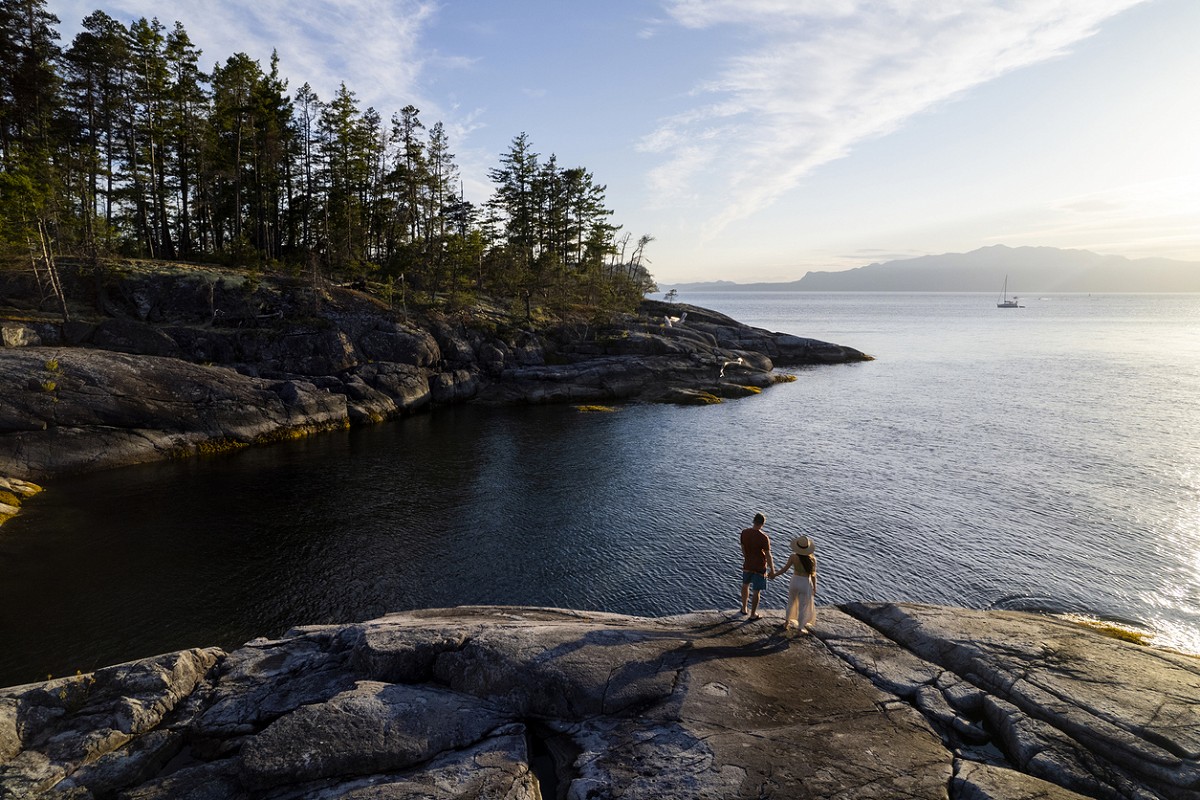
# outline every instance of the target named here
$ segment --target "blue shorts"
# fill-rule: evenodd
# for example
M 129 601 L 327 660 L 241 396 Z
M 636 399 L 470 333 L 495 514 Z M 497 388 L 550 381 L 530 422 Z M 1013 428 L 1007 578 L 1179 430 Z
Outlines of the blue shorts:
M 767 584 L 767 580 L 765 576 L 761 574 L 744 571 L 742 577 L 742 585 L 749 584 L 754 591 L 762 591 L 766 589 Z

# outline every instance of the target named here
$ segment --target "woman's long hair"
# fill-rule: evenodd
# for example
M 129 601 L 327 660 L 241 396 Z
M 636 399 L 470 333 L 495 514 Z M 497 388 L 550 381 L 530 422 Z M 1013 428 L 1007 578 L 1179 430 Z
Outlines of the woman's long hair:
M 801 567 L 804 575 L 811 575 L 815 573 L 815 557 L 810 554 L 797 554 L 798 559 L 798 563 Z

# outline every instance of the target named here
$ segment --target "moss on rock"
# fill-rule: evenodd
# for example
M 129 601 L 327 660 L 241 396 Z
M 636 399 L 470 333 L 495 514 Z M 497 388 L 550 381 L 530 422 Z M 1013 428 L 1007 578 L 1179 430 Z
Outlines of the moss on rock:
M 21 480 L 8 478 L 0 476 L 0 525 L 18 514 L 24 500 L 41 492 L 42 486 Z

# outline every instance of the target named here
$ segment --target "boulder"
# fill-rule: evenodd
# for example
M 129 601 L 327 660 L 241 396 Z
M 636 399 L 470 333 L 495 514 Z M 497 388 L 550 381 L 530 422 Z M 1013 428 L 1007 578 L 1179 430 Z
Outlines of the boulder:
M 478 394 L 481 382 L 479 374 L 465 369 L 457 369 L 450 371 L 440 372 L 433 376 L 429 383 L 432 401 L 439 404 L 454 404 L 468 401 Z
M 36 346 L 42 344 L 41 336 L 30 326 L 18 324 L 5 324 L 0 327 L 0 343 L 5 347 L 19 347 Z
M 365 358 L 371 361 L 392 362 L 422 367 L 430 367 L 442 357 L 436 341 L 429 333 L 399 324 L 384 325 L 381 321 L 379 328 L 366 331 L 358 340 L 359 349 Z
M 443 754 L 479 744 L 493 731 L 510 724 L 511 715 L 495 709 L 485 701 L 439 687 L 359 681 L 351 688 L 321 703 L 304 705 L 278 719 L 247 741 L 240 754 L 242 777 L 247 786 L 266 789 L 283 784 L 391 773 L 409 769 Z

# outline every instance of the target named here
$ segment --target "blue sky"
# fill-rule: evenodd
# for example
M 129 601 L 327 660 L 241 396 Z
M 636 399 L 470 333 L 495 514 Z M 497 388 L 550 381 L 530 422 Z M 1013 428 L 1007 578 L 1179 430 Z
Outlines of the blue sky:
M 1000 244 L 1080 248 L 1135 257 L 1156 256 L 1200 260 L 1200 8 L 1199 0 L 445 0 L 195 0 L 187 4 L 147 0 L 49 0 L 67 45 L 85 16 L 98 7 L 126 23 L 143 16 L 182 22 L 210 65 L 242 51 L 266 65 L 275 48 L 292 91 L 307 81 L 327 100 L 341 81 L 386 118 L 407 104 L 418 106 L 425 124 L 445 123 L 471 200 L 482 202 L 491 192 L 485 174 L 517 134 L 526 131 L 537 153 L 592 170 L 626 232 L 656 237 L 646 252 L 659 282 L 795 280 L 811 269 L 846 269 L 877 261 Z

